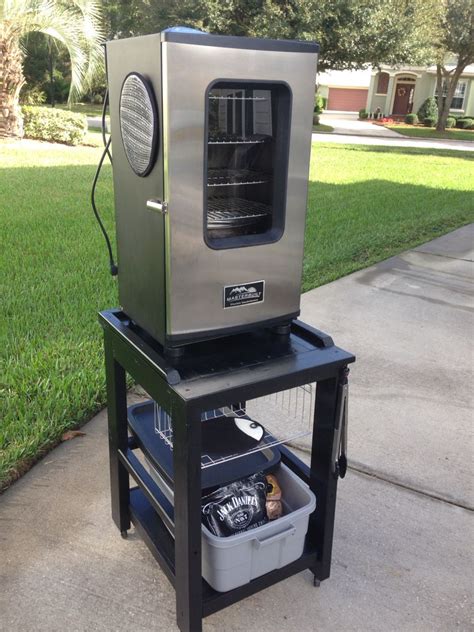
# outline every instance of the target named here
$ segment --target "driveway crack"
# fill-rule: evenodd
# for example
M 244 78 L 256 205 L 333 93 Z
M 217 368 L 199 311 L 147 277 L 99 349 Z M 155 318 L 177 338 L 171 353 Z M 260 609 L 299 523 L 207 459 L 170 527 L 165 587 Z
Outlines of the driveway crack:
M 456 257 L 440 253 L 431 252 L 422 250 L 415 248 L 412 252 L 430 255 L 456 260 L 468 262 L 473 262 L 474 260 L 472 259 L 467 259 L 459 257 Z

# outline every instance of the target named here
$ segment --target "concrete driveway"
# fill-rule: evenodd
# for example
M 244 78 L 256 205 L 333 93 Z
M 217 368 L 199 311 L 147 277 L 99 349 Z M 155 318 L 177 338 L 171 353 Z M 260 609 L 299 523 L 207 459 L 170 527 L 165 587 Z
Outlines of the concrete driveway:
M 349 439 L 350 470 L 339 486 L 331 578 L 315 590 L 309 572 L 301 573 L 204 620 L 206 632 L 340 632 L 438 632 L 470 630 L 473 576 L 472 463 L 472 394 L 473 348 L 472 251 L 474 232 L 471 226 L 310 292 L 303 296 L 303 318 L 333 335 L 337 344 L 357 353 L 357 363 L 352 367 Z M 104 411 L 83 428 L 87 435 L 65 443 L 48 455 L 0 498 L 0 630 L 7 632 L 121 631 L 156 632 L 176 630 L 174 591 L 134 531 L 126 541 L 121 538 L 110 517 L 106 416 Z
M 333 126 L 335 134 L 355 135 L 373 137 L 396 138 L 400 138 L 400 135 L 393 131 L 382 126 L 375 125 L 367 120 L 358 120 L 358 114 L 346 112 L 324 112 L 320 118 L 321 124 Z
M 339 344 L 352 350 L 357 356 L 352 378 L 350 428 L 351 464 L 359 470 L 463 507 L 474 508 L 472 458 L 474 326 L 473 273 L 474 245 L 474 225 L 470 225 L 431 242 L 307 293 L 302 298 L 302 319 L 330 333 Z

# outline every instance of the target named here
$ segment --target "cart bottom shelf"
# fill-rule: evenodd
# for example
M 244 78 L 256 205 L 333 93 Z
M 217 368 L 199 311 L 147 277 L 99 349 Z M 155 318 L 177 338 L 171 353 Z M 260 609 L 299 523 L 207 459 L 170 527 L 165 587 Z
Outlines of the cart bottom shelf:
M 175 582 L 175 571 L 174 540 L 140 488 L 136 487 L 130 490 L 130 517 L 135 527 L 173 586 Z M 227 592 L 217 592 L 202 579 L 202 616 L 207 616 L 276 583 L 308 568 L 315 569 L 317 565 L 317 552 L 313 550 L 306 544 L 303 555 L 292 563 L 261 576 L 244 585 Z

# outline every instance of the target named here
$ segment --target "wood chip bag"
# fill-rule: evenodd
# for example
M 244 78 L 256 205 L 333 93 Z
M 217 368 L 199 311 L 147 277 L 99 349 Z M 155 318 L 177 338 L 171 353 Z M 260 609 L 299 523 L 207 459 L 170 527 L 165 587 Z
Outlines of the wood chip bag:
M 236 481 L 220 488 L 202 499 L 202 522 L 215 536 L 226 537 L 256 528 L 268 522 L 266 507 L 266 496 L 267 482 L 264 473 L 257 473 L 247 478 Z

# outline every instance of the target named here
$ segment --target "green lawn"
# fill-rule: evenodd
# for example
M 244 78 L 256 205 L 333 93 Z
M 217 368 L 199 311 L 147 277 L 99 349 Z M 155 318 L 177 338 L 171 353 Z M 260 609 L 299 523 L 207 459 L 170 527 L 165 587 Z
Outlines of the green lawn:
M 323 124 L 319 124 L 317 125 L 313 125 L 313 132 L 316 133 L 328 133 L 333 132 L 334 128 L 331 126 Z
M 313 143 L 313 150 L 310 177 L 303 285 L 305 291 L 328 282 L 447 232 L 474 220 L 473 179 L 474 153 L 443 150 L 438 151 L 413 148 L 389 148 L 380 146 L 346 145 L 326 145 Z
M 474 141 L 474 130 L 448 129 L 443 132 L 439 132 L 434 128 L 428 128 L 420 126 L 406 125 L 387 125 L 384 126 L 405 136 L 423 138 L 443 139 L 454 140 L 463 140 Z
M 77 103 L 72 105 L 70 109 L 75 112 L 83 113 L 87 116 L 92 117 L 98 117 L 102 116 L 103 105 L 101 104 L 81 103 Z M 68 109 L 67 105 L 62 105 L 63 108 Z
M 86 146 L 97 147 L 103 147 L 103 143 L 102 134 L 101 130 L 97 128 L 89 128 L 89 129 L 85 136 L 84 140 L 82 144 Z
M 0 266 L 0 294 L 2 298 L 2 317 L 0 321 L 0 373 L 2 377 L 0 411 L 0 488 L 27 469 L 34 460 L 58 442 L 64 430 L 84 422 L 106 403 L 100 327 L 97 322 L 97 311 L 117 304 L 116 281 L 109 276 L 105 247 L 89 206 L 90 187 L 100 152 L 99 147 L 70 147 L 24 141 L 16 144 L 0 143 L 0 232 L 2 239 Z M 303 289 L 315 287 L 474 220 L 472 204 L 472 154 L 463 152 L 314 144 L 312 160 Z M 111 170 L 107 165 L 98 189 L 98 202 L 107 227 L 113 229 Z
M 31 461 L 58 441 L 64 430 L 86 420 L 105 404 L 104 380 L 102 371 L 101 332 L 97 320 L 97 310 L 117 304 L 116 282 L 108 275 L 108 263 L 103 243 L 90 209 L 90 188 L 100 153 L 98 148 L 64 146 L 22 141 L 16 148 L 0 143 L 0 233 L 2 237 L 0 264 L 0 294 L 2 302 L 0 325 L 0 367 L 2 397 L 0 403 L 0 487 L 25 469 Z M 98 202 L 107 226 L 112 230 L 111 171 L 107 166 L 98 189 Z
M 103 106 L 100 104 L 82 103 L 78 103 L 74 104 L 70 107 L 65 103 L 57 104 L 55 107 L 59 109 L 70 110 L 76 112 L 81 113 L 89 117 L 102 117 L 102 112 Z M 46 104 L 47 107 L 51 107 L 49 106 Z

